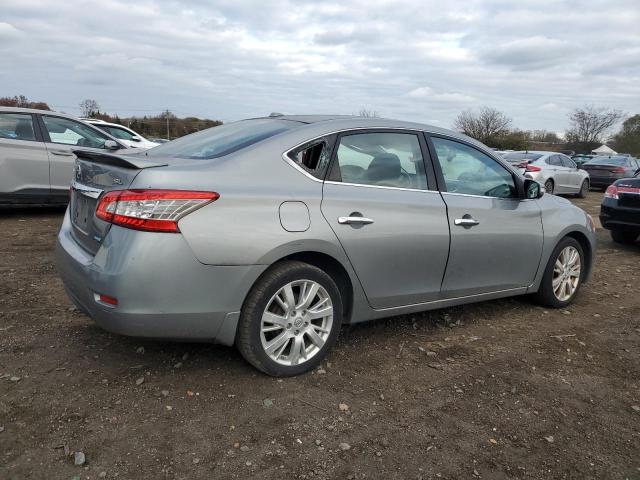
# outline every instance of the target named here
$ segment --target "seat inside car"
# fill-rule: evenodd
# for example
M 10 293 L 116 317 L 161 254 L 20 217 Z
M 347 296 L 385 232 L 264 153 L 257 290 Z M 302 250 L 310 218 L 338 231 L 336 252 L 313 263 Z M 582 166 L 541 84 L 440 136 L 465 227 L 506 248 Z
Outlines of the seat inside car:
M 389 184 L 389 186 L 397 186 L 401 181 L 401 174 L 402 172 L 400 159 L 397 155 L 390 153 L 383 153 L 375 156 L 372 160 L 367 169 L 366 174 L 367 179 L 373 183 L 384 185 L 385 184 Z
M 22 119 L 16 123 L 15 133 L 17 138 L 23 140 L 35 140 L 33 129 L 30 121 Z

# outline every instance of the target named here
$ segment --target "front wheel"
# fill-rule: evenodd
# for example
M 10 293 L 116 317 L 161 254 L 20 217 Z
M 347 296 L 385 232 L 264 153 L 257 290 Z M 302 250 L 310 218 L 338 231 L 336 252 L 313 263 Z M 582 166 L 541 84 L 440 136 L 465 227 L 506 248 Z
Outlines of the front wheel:
M 236 345 L 245 359 L 258 369 L 272 376 L 292 376 L 310 371 L 320 363 L 335 342 L 341 326 L 343 307 L 341 296 L 333 279 L 324 271 L 314 266 L 298 261 L 285 261 L 274 266 L 260 278 L 245 300 L 240 317 Z
M 635 242 L 639 235 L 639 232 L 635 231 L 617 230 L 611 230 L 611 236 L 613 240 L 618 243 L 627 244 L 631 244 Z
M 555 308 L 563 308 L 570 304 L 577 294 L 581 286 L 585 265 L 584 254 L 579 242 L 572 238 L 566 237 L 558 243 L 551 256 L 547 265 L 538 291 L 534 296 L 535 300 L 542 305 Z

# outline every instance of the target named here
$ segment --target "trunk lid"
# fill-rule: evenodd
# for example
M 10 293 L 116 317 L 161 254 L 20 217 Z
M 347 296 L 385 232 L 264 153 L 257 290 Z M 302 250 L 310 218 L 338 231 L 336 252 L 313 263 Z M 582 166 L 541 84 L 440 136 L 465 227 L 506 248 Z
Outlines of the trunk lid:
M 625 207 L 640 209 L 640 178 L 631 178 L 627 179 L 619 180 L 615 185 L 618 190 L 618 205 Z
M 73 177 L 71 185 L 69 209 L 72 226 L 72 234 L 76 241 L 86 250 L 92 254 L 96 253 L 112 224 L 103 221 L 95 216 L 96 207 L 100 197 L 104 192 L 115 190 L 123 190 L 129 187 L 135 178 L 143 169 L 148 168 L 166 166 L 167 164 L 160 161 L 152 161 L 142 157 L 91 152 L 80 150 L 73 151 L 77 157 L 74 168 Z

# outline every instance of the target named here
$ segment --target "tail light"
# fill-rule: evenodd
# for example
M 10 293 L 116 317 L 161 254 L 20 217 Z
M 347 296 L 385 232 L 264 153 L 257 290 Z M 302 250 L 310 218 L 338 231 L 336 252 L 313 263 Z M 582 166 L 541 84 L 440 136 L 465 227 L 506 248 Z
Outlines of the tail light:
M 611 185 L 606 189 L 604 197 L 618 200 L 619 198 L 618 193 L 618 189 L 615 185 Z
M 537 172 L 541 171 L 541 167 L 539 167 L 532 165 L 529 164 L 528 166 L 527 164 L 525 170 L 529 172 Z
M 623 173 L 625 172 L 625 168 L 621 167 L 616 167 L 610 170 L 613 173 Z
M 145 231 L 179 233 L 178 220 L 186 215 L 203 206 L 218 199 L 220 194 L 213 192 L 191 191 L 177 190 L 149 190 L 121 190 L 108 192 L 101 197 L 96 209 L 96 216 L 104 221 L 128 228 Z

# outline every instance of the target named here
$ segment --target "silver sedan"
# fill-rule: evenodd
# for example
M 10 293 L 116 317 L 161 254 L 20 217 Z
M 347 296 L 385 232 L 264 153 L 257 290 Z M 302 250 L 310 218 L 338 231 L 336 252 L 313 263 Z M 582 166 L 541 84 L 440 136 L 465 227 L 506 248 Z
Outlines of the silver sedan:
M 582 198 L 588 193 L 590 186 L 589 173 L 579 168 L 571 158 L 560 153 L 545 151 L 519 151 L 506 153 L 501 156 L 515 167 L 527 178 L 535 180 L 544 185 L 546 193 L 555 194 L 576 194 Z
M 585 212 L 558 196 L 544 195 L 539 183 L 523 177 L 485 146 L 456 132 L 420 124 L 380 119 L 316 116 L 274 116 L 235 122 L 196 133 L 136 155 L 78 151 L 69 207 L 58 237 L 57 262 L 67 292 L 78 308 L 107 330 L 131 336 L 212 341 L 235 346 L 252 365 L 271 375 L 296 375 L 317 367 L 335 342 L 341 325 L 391 316 L 529 293 L 539 302 L 550 307 L 564 307 L 571 303 L 592 270 L 595 237 L 593 221 Z

